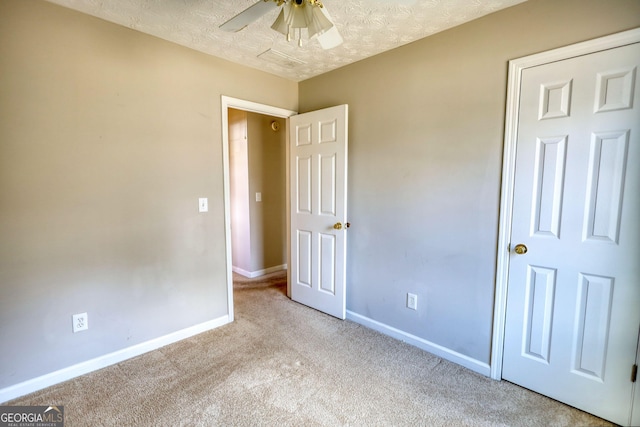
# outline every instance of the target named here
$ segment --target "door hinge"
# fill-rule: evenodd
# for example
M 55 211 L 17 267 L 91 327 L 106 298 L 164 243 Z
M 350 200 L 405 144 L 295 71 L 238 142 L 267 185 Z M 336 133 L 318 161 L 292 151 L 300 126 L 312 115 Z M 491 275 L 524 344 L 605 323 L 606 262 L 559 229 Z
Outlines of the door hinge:
M 631 377 L 631 382 L 636 382 L 637 376 L 638 366 L 639 365 L 635 364 L 632 366 Z

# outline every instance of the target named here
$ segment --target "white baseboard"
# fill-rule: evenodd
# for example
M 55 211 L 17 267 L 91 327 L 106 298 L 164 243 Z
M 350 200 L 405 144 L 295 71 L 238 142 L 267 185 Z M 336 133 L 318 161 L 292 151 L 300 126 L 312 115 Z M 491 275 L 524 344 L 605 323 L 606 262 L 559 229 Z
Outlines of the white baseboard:
M 347 311 L 347 319 L 355 322 L 372 329 L 417 347 L 447 360 L 463 366 L 471 370 L 486 376 L 490 376 L 490 368 L 489 364 L 482 362 L 439 345 L 400 330 L 351 311 Z
M 5 388 L 0 390 L 0 403 L 5 403 L 11 400 L 42 389 L 103 368 L 109 366 L 176 342 L 229 323 L 229 317 L 226 315 L 219 318 L 183 329 L 136 345 L 58 370 Z
M 282 264 L 282 265 L 271 267 L 264 269 L 251 272 L 242 269 L 238 267 L 232 266 L 232 271 L 245 277 L 249 278 L 253 278 L 278 271 L 287 270 L 287 264 Z

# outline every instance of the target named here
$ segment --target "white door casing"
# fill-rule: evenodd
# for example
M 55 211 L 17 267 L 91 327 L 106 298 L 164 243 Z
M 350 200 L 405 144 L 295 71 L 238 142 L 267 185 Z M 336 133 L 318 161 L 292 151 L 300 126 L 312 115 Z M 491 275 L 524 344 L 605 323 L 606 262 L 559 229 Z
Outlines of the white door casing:
M 640 42 L 640 28 L 639 28 L 528 56 L 509 61 L 508 72 L 507 94 L 501 186 L 497 266 L 495 297 L 493 322 L 490 370 L 490 378 L 497 380 L 502 379 L 502 366 L 508 273 L 509 271 L 511 229 L 515 170 L 516 139 L 518 134 L 518 109 L 520 97 L 520 89 L 523 71 L 529 68 L 582 55 L 587 55 L 592 53 L 625 45 Z
M 628 375 L 636 356 L 636 341 L 640 319 L 640 290 L 637 286 L 640 230 L 638 226 L 640 183 L 638 163 L 640 156 L 640 112 L 637 87 L 634 82 L 640 56 L 638 45 L 577 57 L 637 41 L 640 37 L 638 30 L 520 60 L 520 64 L 511 63 L 509 105 L 505 149 L 505 175 L 501 213 L 501 226 L 492 365 L 492 377 L 507 379 L 618 423 L 628 424 L 633 387 Z M 529 251 L 523 255 L 515 255 L 514 248 L 517 243 L 527 244 Z
M 290 267 L 291 298 L 296 301 L 341 319 L 346 317 L 346 275 L 347 183 L 347 141 L 348 105 L 342 105 L 291 117 L 289 121 L 290 207 Z

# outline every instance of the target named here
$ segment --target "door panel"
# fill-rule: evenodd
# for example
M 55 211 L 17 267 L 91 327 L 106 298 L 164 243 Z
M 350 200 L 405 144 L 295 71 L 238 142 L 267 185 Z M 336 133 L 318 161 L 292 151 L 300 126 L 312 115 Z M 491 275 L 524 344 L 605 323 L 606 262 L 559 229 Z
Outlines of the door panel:
M 508 290 L 503 361 L 503 378 L 620 424 L 629 424 L 634 384 L 630 381 L 631 368 L 635 360 L 640 319 L 640 196 L 640 88 L 635 82 L 640 60 L 640 43 L 534 67 L 523 70 L 520 98 Z M 517 254 L 513 248 L 520 243 L 527 246 L 527 253 Z
M 290 119 L 291 197 L 291 296 L 294 300 L 344 320 L 346 314 L 345 264 L 346 260 L 346 227 L 342 226 L 346 221 L 347 133 L 348 108 L 345 104 L 335 107 L 294 116 Z M 334 228 L 334 224 L 341 224 L 339 229 Z
M 584 234 L 586 240 L 592 240 L 607 241 L 611 243 L 618 243 L 622 197 L 626 165 L 628 161 L 628 151 L 629 130 L 593 133 L 592 139 L 588 177 L 585 217 L 585 227 Z
M 534 176 L 535 187 L 533 211 L 533 229 L 534 235 L 559 238 L 560 219 L 563 195 L 563 189 L 567 136 L 543 138 L 537 139 L 536 156 L 534 170 Z

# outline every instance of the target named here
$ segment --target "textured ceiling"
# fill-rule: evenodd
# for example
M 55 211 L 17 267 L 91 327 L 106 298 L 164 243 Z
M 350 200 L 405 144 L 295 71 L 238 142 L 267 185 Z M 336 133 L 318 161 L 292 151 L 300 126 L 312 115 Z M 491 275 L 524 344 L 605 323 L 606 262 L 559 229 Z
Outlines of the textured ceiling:
M 295 41 L 287 42 L 284 36 L 270 28 L 279 11 L 272 11 L 237 33 L 224 32 L 217 27 L 259 0 L 47 0 L 57 4 L 218 57 L 284 77 L 294 81 L 301 81 L 416 40 L 521 2 L 526 0 L 322 0 L 344 40 L 343 45 L 324 51 L 315 40 L 305 40 L 301 48 Z

